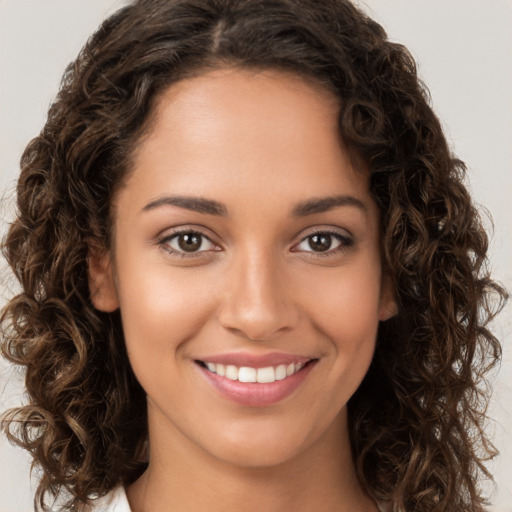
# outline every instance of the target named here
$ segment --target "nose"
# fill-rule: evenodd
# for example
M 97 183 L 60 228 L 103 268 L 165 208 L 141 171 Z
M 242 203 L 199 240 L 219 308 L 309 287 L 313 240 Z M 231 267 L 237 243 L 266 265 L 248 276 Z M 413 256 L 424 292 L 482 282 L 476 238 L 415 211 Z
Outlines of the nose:
M 256 341 L 272 341 L 281 335 L 294 329 L 299 321 L 299 311 L 293 300 L 291 285 L 271 254 L 266 254 L 260 250 L 258 254 L 254 251 L 249 255 L 241 255 L 232 263 L 227 271 L 226 283 L 219 315 L 219 321 L 224 328 L 249 340 Z

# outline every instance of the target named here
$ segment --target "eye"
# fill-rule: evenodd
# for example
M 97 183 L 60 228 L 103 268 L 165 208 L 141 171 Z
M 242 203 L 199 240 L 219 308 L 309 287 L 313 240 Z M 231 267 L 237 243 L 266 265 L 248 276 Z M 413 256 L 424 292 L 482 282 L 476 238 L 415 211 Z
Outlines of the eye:
M 337 232 L 329 231 L 317 231 L 307 236 L 301 240 L 301 242 L 294 247 L 295 251 L 311 252 L 316 253 L 325 253 L 325 255 L 335 253 L 352 246 L 354 243 L 352 238 Z
M 191 255 L 208 251 L 217 250 L 217 246 L 207 237 L 203 234 L 199 232 L 190 230 L 175 233 L 160 240 L 159 243 L 162 247 L 170 253 L 182 256 Z

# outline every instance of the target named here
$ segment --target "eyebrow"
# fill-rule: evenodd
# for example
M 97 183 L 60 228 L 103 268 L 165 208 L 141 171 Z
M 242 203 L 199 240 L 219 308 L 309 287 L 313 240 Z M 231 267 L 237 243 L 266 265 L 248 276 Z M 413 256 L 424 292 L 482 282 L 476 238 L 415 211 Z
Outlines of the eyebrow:
M 177 196 L 165 196 L 152 201 L 145 206 L 144 205 L 143 211 L 148 211 L 166 205 L 175 206 L 197 212 L 202 213 L 220 216 L 227 216 L 227 210 L 224 205 L 216 201 L 199 197 Z
M 356 207 L 366 214 L 367 212 L 367 207 L 361 200 L 353 196 L 347 195 L 338 195 L 319 198 L 314 198 L 298 203 L 293 209 L 291 214 L 295 217 L 301 217 L 325 212 L 337 207 L 348 206 Z
M 142 211 L 149 211 L 164 206 L 175 206 L 197 212 L 207 214 L 219 216 L 228 216 L 227 208 L 220 202 L 200 197 L 182 196 L 165 196 L 154 200 L 143 207 Z M 337 207 L 348 206 L 356 207 L 367 214 L 367 207 L 361 200 L 353 196 L 347 195 L 338 195 L 329 197 L 313 198 L 297 203 L 290 214 L 294 217 L 301 217 L 326 212 Z

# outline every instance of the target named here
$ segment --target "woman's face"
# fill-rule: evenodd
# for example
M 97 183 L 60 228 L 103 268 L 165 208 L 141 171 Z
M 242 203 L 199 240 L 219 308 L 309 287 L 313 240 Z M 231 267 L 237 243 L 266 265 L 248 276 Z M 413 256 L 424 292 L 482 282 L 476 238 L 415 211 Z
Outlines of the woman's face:
M 276 72 L 252 72 L 233 69 L 216 71 L 172 85 L 160 98 L 149 131 L 136 150 L 133 171 L 114 199 L 115 249 L 111 267 L 108 254 L 90 266 L 91 284 L 95 306 L 108 312 L 120 306 L 127 348 L 133 371 L 147 394 L 151 445 L 175 447 L 245 466 L 266 466 L 289 460 L 313 446 L 327 445 L 346 433 L 346 405 L 367 371 L 374 351 L 378 322 L 391 317 L 394 307 L 392 294 L 381 270 L 378 209 L 369 194 L 367 176 L 354 170 L 337 128 L 338 105 L 335 97 L 293 76 Z

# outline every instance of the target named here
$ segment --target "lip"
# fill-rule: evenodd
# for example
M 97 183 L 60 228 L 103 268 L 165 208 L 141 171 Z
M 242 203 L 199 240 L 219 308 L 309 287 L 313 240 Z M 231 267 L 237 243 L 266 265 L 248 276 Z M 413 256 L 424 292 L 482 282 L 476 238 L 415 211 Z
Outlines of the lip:
M 245 366 L 255 368 L 264 368 L 269 366 L 288 365 L 292 363 L 299 363 L 304 364 L 316 358 L 277 352 L 263 354 L 252 354 L 244 352 L 236 353 L 217 354 L 196 359 L 203 362 L 209 362 L 217 364 L 234 365 L 238 367 Z
M 225 399 L 243 406 L 252 407 L 267 407 L 277 404 L 295 392 L 304 382 L 311 371 L 318 361 L 317 359 L 301 358 L 295 356 L 287 360 L 288 364 L 292 362 L 301 362 L 306 365 L 296 373 L 282 380 L 277 380 L 271 383 L 247 383 L 231 380 L 212 372 L 197 362 L 196 366 L 210 385 Z M 256 355 L 256 359 L 250 358 L 250 365 L 247 358 L 242 359 L 234 354 L 228 361 L 224 355 L 213 358 L 204 358 L 210 362 L 224 364 L 224 363 L 258 368 L 275 365 L 269 363 L 268 355 L 260 357 Z M 286 364 L 281 356 L 276 364 Z

